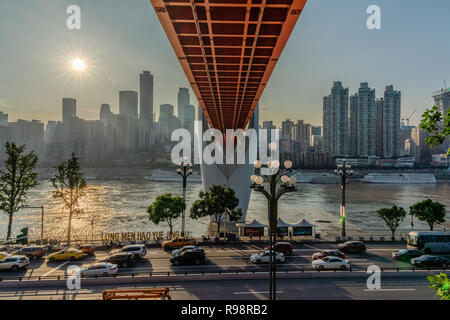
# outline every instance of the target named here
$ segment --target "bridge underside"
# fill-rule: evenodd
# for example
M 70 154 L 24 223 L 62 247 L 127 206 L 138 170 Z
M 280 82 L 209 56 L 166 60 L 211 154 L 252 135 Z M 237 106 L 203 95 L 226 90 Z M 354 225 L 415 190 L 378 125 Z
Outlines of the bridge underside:
M 256 106 L 307 0 L 150 0 L 189 81 L 210 126 L 224 132 L 228 129 L 246 128 Z

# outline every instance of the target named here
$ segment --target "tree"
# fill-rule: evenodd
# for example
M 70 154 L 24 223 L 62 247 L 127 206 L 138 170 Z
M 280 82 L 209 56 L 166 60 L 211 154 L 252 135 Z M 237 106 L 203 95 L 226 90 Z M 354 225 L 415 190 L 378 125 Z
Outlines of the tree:
M 419 220 L 424 221 L 430 226 L 430 230 L 432 231 L 435 224 L 439 224 L 445 222 L 446 209 L 444 205 L 438 202 L 434 202 L 430 199 L 428 199 L 410 206 L 410 214 L 416 216 Z
M 173 196 L 169 193 L 158 196 L 152 204 L 152 205 L 147 208 L 147 212 L 149 213 L 149 218 L 154 224 L 158 225 L 160 222 L 165 221 L 168 225 L 170 229 L 170 235 L 172 235 L 173 225 L 173 220 L 179 218 L 181 214 L 186 207 L 185 200 L 181 197 L 177 196 Z
M 401 223 L 407 215 L 405 210 L 401 207 L 398 207 L 394 205 L 393 204 L 392 208 L 382 208 L 378 210 L 377 211 L 378 216 L 382 219 L 383 219 L 387 227 L 391 230 L 393 238 L 396 230 Z
M 442 113 L 437 106 L 434 106 L 430 109 L 425 111 L 423 115 L 419 128 L 427 131 L 431 134 L 426 140 L 427 144 L 434 146 L 442 145 L 447 137 L 450 136 L 450 109 L 447 110 L 446 114 Z M 447 151 L 447 155 L 450 155 L 450 147 Z
M 0 210 L 6 213 L 9 217 L 7 233 L 7 239 L 11 238 L 13 215 L 26 206 L 29 190 L 38 185 L 38 173 L 35 172 L 38 161 L 38 156 L 32 151 L 29 153 L 25 153 L 26 145 L 18 146 L 13 143 L 8 143 L 5 145 L 7 158 L 4 164 L 3 170 L 0 170 Z
M 225 214 L 230 214 L 230 221 L 238 221 L 242 216 L 242 209 L 233 210 L 239 205 L 239 200 L 235 195 L 235 190 L 228 188 L 224 188 L 218 185 L 213 185 L 208 192 L 201 191 L 199 194 L 200 199 L 194 202 L 190 210 L 190 217 L 193 219 L 197 219 L 208 216 L 213 218 L 217 225 L 217 233 L 220 234 L 220 223 L 224 220 Z
M 69 247 L 71 239 L 72 219 L 75 214 L 82 213 L 82 209 L 79 206 L 79 201 L 86 193 L 87 184 L 80 166 L 79 160 L 73 152 L 70 158 L 55 168 L 57 172 L 54 178 L 50 180 L 54 188 L 53 195 L 54 199 L 61 199 L 65 208 L 69 210 L 67 238 L 67 244 Z
M 441 275 L 431 276 L 427 276 L 428 280 L 433 284 L 429 287 L 433 289 L 437 290 L 437 295 L 440 299 L 445 300 L 450 300 L 450 283 L 446 274 L 444 273 L 439 274 Z

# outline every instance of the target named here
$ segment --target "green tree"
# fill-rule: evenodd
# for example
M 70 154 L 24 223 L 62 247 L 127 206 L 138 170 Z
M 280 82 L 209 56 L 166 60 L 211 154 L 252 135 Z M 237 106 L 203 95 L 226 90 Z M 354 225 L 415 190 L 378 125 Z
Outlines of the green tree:
M 446 274 L 444 273 L 439 274 L 441 275 L 432 276 L 428 276 L 428 280 L 433 284 L 429 287 L 437 291 L 437 295 L 440 299 L 445 300 L 450 300 L 450 283 Z
M 81 198 L 85 196 L 86 192 L 87 184 L 78 159 L 73 152 L 70 158 L 55 168 L 57 172 L 55 176 L 50 181 L 54 187 L 53 198 L 62 200 L 65 208 L 69 210 L 67 237 L 67 244 L 69 247 L 71 241 L 72 219 L 75 214 L 82 213 L 82 209 L 79 206 Z
M 407 215 L 405 210 L 401 207 L 398 207 L 394 205 L 393 204 L 392 208 L 382 208 L 378 210 L 377 211 L 378 216 L 382 219 L 383 219 L 387 227 L 391 230 L 392 236 L 393 237 L 395 236 L 395 232 L 398 227 Z
M 229 188 L 224 188 L 218 185 L 213 185 L 207 193 L 202 191 L 198 194 L 200 199 L 194 202 L 190 210 L 190 217 L 193 219 L 197 219 L 209 216 L 217 223 L 217 233 L 220 234 L 220 223 L 224 220 L 225 214 L 230 214 L 230 221 L 238 221 L 242 216 L 242 208 L 234 209 L 239 205 L 239 200 L 236 196 L 234 190 Z
M 147 212 L 149 213 L 149 220 L 157 225 L 164 220 L 170 228 L 170 235 L 172 235 L 173 227 L 173 220 L 179 218 L 181 214 L 186 207 L 185 202 L 182 197 L 177 196 L 173 196 L 169 193 L 158 196 L 152 204 L 152 205 L 147 208 Z
M 32 151 L 28 153 L 25 153 L 26 145 L 18 146 L 13 143 L 7 143 L 5 145 L 7 158 L 4 164 L 4 168 L 0 172 L 0 210 L 9 216 L 7 235 L 7 239 L 11 238 L 13 215 L 26 206 L 28 195 L 28 191 L 32 188 L 38 185 L 38 173 L 35 172 L 38 161 L 38 156 Z
M 444 205 L 438 202 L 434 202 L 430 199 L 428 199 L 410 206 L 410 214 L 416 216 L 419 220 L 424 221 L 429 225 L 431 232 L 435 224 L 439 224 L 445 222 L 446 209 Z
M 425 111 L 422 116 L 421 122 L 419 128 L 423 129 L 427 131 L 431 134 L 426 140 L 427 144 L 431 146 L 435 146 L 442 145 L 445 141 L 446 137 L 450 136 L 450 109 L 447 110 L 446 114 L 442 113 L 437 106 L 433 106 L 432 108 Z M 447 154 L 450 155 L 450 147 L 447 151 Z

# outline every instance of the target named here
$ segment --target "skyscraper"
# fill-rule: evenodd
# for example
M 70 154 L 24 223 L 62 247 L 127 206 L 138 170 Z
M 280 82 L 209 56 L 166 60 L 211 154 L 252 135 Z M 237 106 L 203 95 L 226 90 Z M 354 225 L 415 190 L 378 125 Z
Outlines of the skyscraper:
M 143 71 L 140 75 L 140 134 L 142 143 L 140 143 L 142 146 L 147 148 L 151 146 L 152 142 L 153 128 L 153 97 L 154 79 L 152 74 L 148 71 Z
M 124 149 L 133 149 L 137 147 L 136 141 L 137 139 L 137 127 L 136 127 L 138 116 L 138 93 L 134 91 L 120 91 L 119 104 L 119 134 L 122 141 L 122 145 Z
M 282 122 L 281 138 L 280 136 L 281 139 L 291 140 L 292 138 L 292 130 L 294 123 L 294 122 L 288 119 Z
M 329 152 L 332 156 L 344 156 L 348 154 L 349 145 L 348 130 L 349 129 L 348 122 L 349 90 L 348 88 L 343 88 L 342 84 L 339 80 L 333 83 L 330 95 L 323 98 L 323 122 L 324 144 L 324 148 L 325 152 Z
M 183 125 L 186 118 L 186 110 L 185 112 L 186 107 L 190 105 L 190 98 L 189 89 L 187 88 L 179 88 L 178 97 L 178 117 L 181 123 L 181 125 Z
M 434 104 L 438 107 L 440 112 L 444 115 L 447 113 L 450 107 L 450 88 L 443 88 L 433 94 L 434 102 Z M 446 153 L 447 151 L 450 147 L 450 137 L 447 137 L 442 146 L 442 153 Z
M 62 115 L 63 123 L 68 123 L 72 118 L 76 117 L 76 99 L 70 98 L 63 98 L 62 103 Z
M 383 155 L 385 158 L 396 157 L 400 156 L 402 148 L 401 143 L 400 120 L 401 122 L 401 92 L 394 90 L 392 85 L 390 85 L 385 87 L 383 107 Z
M 350 96 L 350 155 L 365 157 L 375 155 L 376 133 L 375 129 L 376 125 L 375 90 L 369 88 L 368 83 L 364 82 L 360 84 L 358 94 Z

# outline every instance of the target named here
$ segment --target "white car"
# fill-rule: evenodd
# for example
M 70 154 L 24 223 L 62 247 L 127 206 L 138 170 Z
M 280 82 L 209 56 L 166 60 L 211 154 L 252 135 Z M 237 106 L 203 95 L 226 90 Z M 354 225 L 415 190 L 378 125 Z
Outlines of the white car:
M 321 270 L 328 269 L 337 269 L 346 270 L 349 268 L 350 264 L 349 260 L 340 258 L 338 257 L 331 256 L 327 256 L 322 259 L 319 259 L 312 262 L 312 267 L 315 269 Z
M 118 250 L 113 251 L 113 253 L 125 252 L 134 254 L 133 255 L 133 258 L 143 258 L 145 257 L 147 253 L 145 244 L 132 244 L 134 245 L 129 245 L 125 246 Z
M 269 263 L 270 257 L 270 252 L 269 250 L 265 250 L 259 253 L 255 254 L 254 254 L 250 257 L 250 261 L 253 263 Z M 284 263 L 285 261 L 285 257 L 283 253 L 276 252 L 276 254 L 275 258 L 277 263 Z
M 29 265 L 29 259 L 25 256 L 8 256 L 0 261 L 0 270 L 10 270 L 14 272 L 16 272 L 20 269 L 25 268 Z
M 115 264 L 108 263 L 104 262 L 106 263 L 96 263 L 89 266 L 85 268 L 82 268 L 78 271 L 80 275 L 88 277 L 93 276 L 108 276 L 117 274 L 118 270 L 118 266 Z

